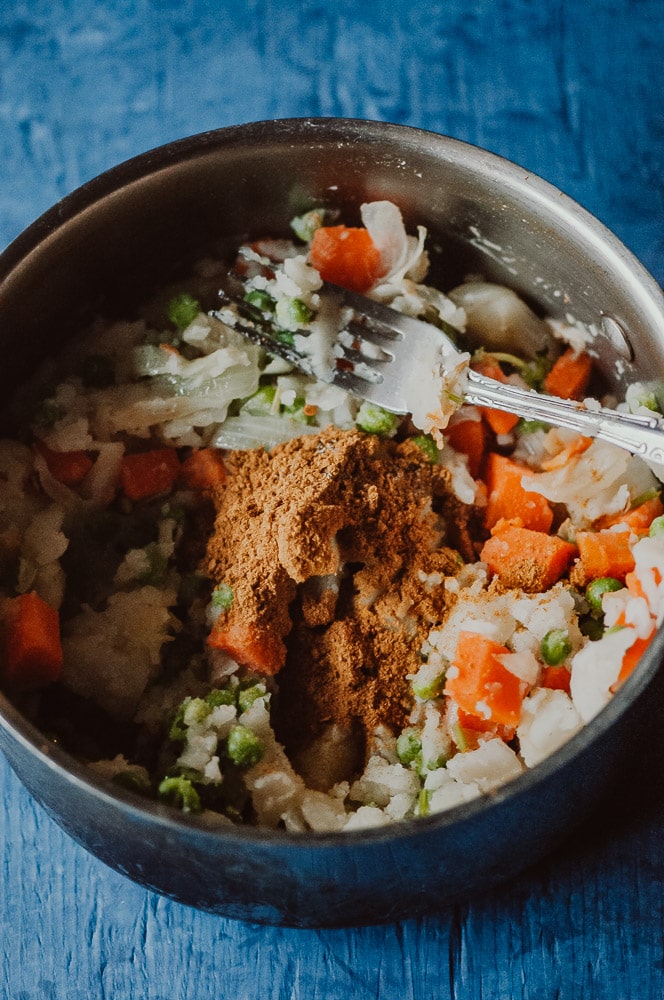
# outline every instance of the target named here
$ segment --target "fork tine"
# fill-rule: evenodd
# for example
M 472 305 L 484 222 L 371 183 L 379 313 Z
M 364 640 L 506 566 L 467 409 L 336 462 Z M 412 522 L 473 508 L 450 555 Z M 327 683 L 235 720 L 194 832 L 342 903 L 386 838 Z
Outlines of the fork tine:
M 233 328 L 271 353 L 281 357 L 303 372 L 334 384 L 357 396 L 396 413 L 408 412 L 405 375 L 412 369 L 422 345 L 444 335 L 411 318 L 395 312 L 381 303 L 325 282 L 320 293 L 339 309 L 340 326 L 329 370 L 325 373 L 313 370 L 311 360 L 293 347 L 275 338 L 271 321 L 245 302 L 241 285 L 231 273 L 220 293 L 221 304 L 234 307 Z
M 392 355 L 395 347 L 403 338 L 396 330 L 378 326 L 373 322 L 369 322 L 367 318 L 360 319 L 354 316 L 352 320 L 346 324 L 346 328 L 350 333 Z
M 369 354 L 363 352 L 361 344 L 356 347 L 348 347 L 342 344 L 343 352 L 343 356 L 337 360 L 345 360 L 353 364 L 370 364 L 373 366 L 383 366 L 387 364 L 392 364 L 394 360 L 393 355 L 387 355 L 387 352 L 383 352 L 384 357 L 376 356 L 373 353 Z
M 296 367 L 308 374 L 313 374 L 312 370 L 305 357 L 288 344 L 278 340 L 267 333 L 252 321 L 244 321 L 238 317 L 234 317 L 232 327 L 253 343 L 263 348 L 272 354 L 277 355 Z M 235 300 L 225 292 L 222 297 L 222 304 L 237 304 Z M 216 310 L 215 315 L 223 321 L 220 311 Z
M 453 397 L 442 380 L 440 392 L 458 405 L 463 399 L 473 404 L 503 410 L 528 419 L 541 419 L 550 424 L 566 427 L 625 448 L 660 469 L 664 469 L 664 419 L 654 414 L 648 417 L 613 410 L 588 408 L 584 404 L 556 398 L 506 383 L 497 382 L 468 368 L 470 356 L 460 352 L 447 332 L 420 320 L 394 311 L 390 307 L 325 282 L 320 294 L 335 303 L 342 319 L 337 339 L 336 362 L 322 376 L 313 370 L 312 361 L 288 345 L 274 338 L 271 323 L 259 313 L 247 315 L 247 305 L 240 290 L 226 287 L 220 292 L 222 304 L 234 305 L 237 310 L 232 325 L 242 334 L 306 373 L 338 386 L 389 411 L 400 414 L 409 412 L 414 392 L 419 391 L 419 382 L 434 366 L 458 380 Z M 380 349 L 385 356 L 381 359 L 370 352 L 362 353 L 362 344 Z
M 407 412 L 407 407 L 400 380 L 394 379 L 387 379 L 380 376 L 376 380 L 371 380 L 353 371 L 342 369 L 336 369 L 332 376 L 332 383 L 360 398 L 375 404 L 388 411 L 400 414 Z

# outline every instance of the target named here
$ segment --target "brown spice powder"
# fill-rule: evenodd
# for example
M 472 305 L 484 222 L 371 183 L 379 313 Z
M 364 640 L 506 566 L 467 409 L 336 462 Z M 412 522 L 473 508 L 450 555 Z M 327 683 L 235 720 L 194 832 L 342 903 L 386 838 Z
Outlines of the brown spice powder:
M 433 624 L 441 621 L 445 613 L 445 589 L 431 584 L 428 574 L 437 573 L 441 579 L 459 570 L 460 554 L 442 546 L 449 512 L 455 512 L 454 536 L 472 551 L 469 526 L 471 511 L 452 497 L 448 470 L 429 463 L 420 448 L 409 440 L 399 443 L 363 433 L 329 428 L 316 435 L 304 436 L 273 449 L 231 453 L 227 459 L 228 479 L 216 496 L 217 516 L 207 555 L 208 571 L 215 581 L 229 584 L 236 595 L 225 624 L 248 626 L 267 641 L 282 648 L 276 716 L 277 733 L 290 751 L 299 752 L 331 722 L 357 731 L 364 738 L 380 722 L 398 730 L 406 721 L 411 700 L 407 675 L 418 670 L 420 645 Z

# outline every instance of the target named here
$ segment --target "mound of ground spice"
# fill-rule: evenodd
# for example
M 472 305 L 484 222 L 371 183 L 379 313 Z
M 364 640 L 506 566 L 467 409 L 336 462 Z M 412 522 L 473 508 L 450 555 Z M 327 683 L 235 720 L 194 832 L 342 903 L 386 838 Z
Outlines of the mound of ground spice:
M 457 571 L 462 561 L 457 549 L 445 547 L 447 517 L 453 511 L 455 539 L 469 539 L 468 520 L 473 514 L 452 496 L 449 471 L 431 463 L 413 441 L 397 442 L 361 432 L 332 428 L 279 445 L 270 453 L 260 450 L 230 453 L 225 461 L 229 476 L 216 495 L 216 522 L 207 550 L 207 570 L 214 581 L 230 585 L 235 596 L 231 607 L 217 622 L 210 641 L 251 668 L 268 673 L 280 672 L 275 725 L 289 752 L 297 752 L 333 723 L 364 738 L 380 723 L 397 730 L 405 723 L 411 700 L 407 675 L 418 670 L 421 644 L 431 627 L 441 621 L 445 612 L 445 588 L 434 585 Z

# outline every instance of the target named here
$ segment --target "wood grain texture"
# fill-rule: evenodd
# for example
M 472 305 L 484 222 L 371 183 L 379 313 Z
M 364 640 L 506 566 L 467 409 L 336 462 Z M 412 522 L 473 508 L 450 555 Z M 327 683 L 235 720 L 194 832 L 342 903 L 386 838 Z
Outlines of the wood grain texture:
M 661 282 L 664 278 L 662 247 L 662 163 L 661 44 L 664 10 L 659 0 L 492 0 L 322 2 L 265 0 L 110 0 L 9 0 L 0 12 L 0 248 L 56 200 L 107 167 L 165 141 L 223 125 L 264 118 L 319 115 L 377 118 L 428 128 L 487 147 L 553 182 L 585 205 L 619 235 Z M 617 788 L 615 799 L 552 858 L 504 888 L 428 920 L 343 931 L 295 931 L 236 923 L 191 910 L 136 887 L 83 852 L 40 811 L 0 759 L 0 998 L 10 1000 L 210 1000 L 214 998 L 439 1000 L 657 1000 L 664 995 L 664 762 L 652 752 L 640 780 Z
M 425 127 L 475 143 L 514 160 L 564 189 L 610 225 L 661 279 L 663 181 L 662 174 L 661 41 L 664 18 L 659 0 L 551 0 L 517 0 L 424 2 L 339 0 L 334 6 L 308 0 L 295 6 L 279 0 L 243 0 L 239 2 L 122 0 L 97 5 L 90 0 L 38 0 L 28 3 L 8 2 L 0 15 L 0 154 L 4 169 L 0 198 L 0 239 L 7 241 L 57 199 L 103 169 L 137 153 L 177 137 L 241 121 L 301 115 L 335 115 L 383 119 Z
M 664 805 L 643 798 L 664 763 L 660 758 L 649 777 L 630 790 L 619 787 L 620 817 L 626 811 L 630 819 L 616 821 L 614 805 L 609 805 L 552 857 L 504 888 L 432 918 L 387 926 L 330 931 L 296 931 L 234 922 L 193 911 L 139 888 L 83 852 L 36 807 L 2 761 L 0 771 L 5 802 L 0 830 L 3 839 L 0 982 L 10 1000 L 114 1000 L 124 997 L 170 1000 L 215 1000 L 220 997 L 328 1000 L 388 998 L 454 1000 L 506 1000 L 604 998 L 608 1000 L 656 1000 L 662 996 L 664 924 Z

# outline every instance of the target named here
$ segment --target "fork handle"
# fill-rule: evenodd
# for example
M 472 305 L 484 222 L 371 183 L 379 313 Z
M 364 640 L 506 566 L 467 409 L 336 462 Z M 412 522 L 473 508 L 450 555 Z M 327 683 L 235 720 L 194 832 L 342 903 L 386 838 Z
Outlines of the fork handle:
M 631 414 L 604 408 L 593 410 L 585 408 L 583 403 L 553 397 L 506 383 L 500 383 L 470 369 L 465 397 L 466 402 L 513 413 L 526 419 L 537 420 L 575 430 L 588 437 L 593 437 L 615 444 L 648 461 L 664 465 L 664 420 L 654 414 L 650 416 Z

